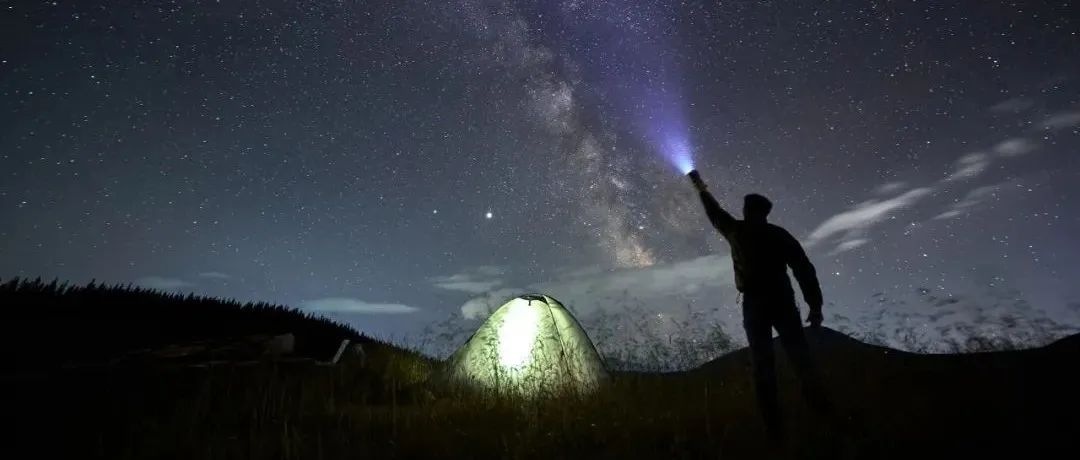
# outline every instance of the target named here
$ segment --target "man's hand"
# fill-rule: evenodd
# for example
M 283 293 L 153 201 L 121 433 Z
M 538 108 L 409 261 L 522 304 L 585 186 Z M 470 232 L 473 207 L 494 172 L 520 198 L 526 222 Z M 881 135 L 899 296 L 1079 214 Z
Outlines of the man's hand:
M 706 185 L 699 175 L 695 169 L 688 174 L 696 190 L 700 192 L 703 192 L 707 190 L 707 186 Z
M 811 327 L 816 328 L 820 328 L 823 321 L 823 315 L 820 309 L 812 309 L 808 315 L 807 320 Z

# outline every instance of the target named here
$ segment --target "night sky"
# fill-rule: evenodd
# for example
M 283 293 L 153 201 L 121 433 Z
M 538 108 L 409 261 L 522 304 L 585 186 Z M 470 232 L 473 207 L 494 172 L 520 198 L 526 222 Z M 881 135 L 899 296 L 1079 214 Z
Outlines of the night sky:
M 802 239 L 818 269 L 826 299 L 826 324 L 895 335 L 913 331 L 932 340 L 971 325 L 1017 331 L 1039 327 L 1080 328 L 1080 5 L 1057 2 L 820 2 L 510 1 L 319 1 L 3 2 L 0 32 L 0 276 L 112 282 L 287 304 L 330 315 L 375 335 L 404 338 L 456 311 L 475 318 L 516 292 L 538 290 L 564 301 L 581 316 L 633 307 L 656 317 L 706 311 L 740 334 L 727 245 L 709 226 L 693 189 L 669 158 L 682 145 L 722 203 L 738 215 L 743 193 L 762 192 L 776 203 L 771 219 Z

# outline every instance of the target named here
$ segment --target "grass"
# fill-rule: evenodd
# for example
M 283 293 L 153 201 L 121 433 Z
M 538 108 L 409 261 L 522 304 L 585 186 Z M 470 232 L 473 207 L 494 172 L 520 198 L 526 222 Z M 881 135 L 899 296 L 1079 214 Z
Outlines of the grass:
M 767 443 L 760 432 L 747 373 L 737 357 L 726 369 L 671 374 L 619 373 L 595 396 L 564 394 L 536 401 L 436 387 L 425 380 L 433 363 L 404 354 L 388 353 L 371 356 L 367 367 L 326 367 L 267 363 L 250 367 L 227 366 L 195 369 L 140 368 L 83 370 L 6 382 L 4 392 L 22 396 L 6 413 L 22 421 L 18 433 L 22 441 L 44 434 L 64 441 L 36 444 L 38 454 L 56 448 L 61 458 L 264 458 L 287 459 L 385 458 L 769 458 L 902 458 L 1002 452 L 1013 449 L 1037 452 L 1077 432 L 1076 372 L 1056 374 L 1038 363 L 1051 359 L 1029 352 L 972 359 L 915 355 L 873 359 L 860 350 L 827 361 L 823 367 L 841 412 L 850 415 L 854 431 L 844 435 L 805 409 L 787 367 L 781 367 L 783 404 L 789 414 L 792 439 L 785 451 Z
M 71 368 L 10 366 L 21 371 L 0 375 L 0 391 L 10 396 L 3 413 L 13 424 L 0 448 L 3 458 L 41 457 L 131 459 L 154 458 L 268 459 L 413 458 L 948 458 L 1020 454 L 1029 458 L 1067 447 L 1079 430 L 1080 380 L 1074 362 L 1080 348 L 1076 337 L 1045 348 L 952 355 L 921 355 L 874 347 L 833 333 L 813 339 L 827 384 L 845 420 L 835 425 L 809 412 L 801 401 L 795 381 L 780 354 L 781 395 L 792 437 L 785 447 L 766 442 L 756 414 L 746 350 L 738 350 L 691 372 L 616 372 L 609 383 L 592 396 L 566 393 L 535 401 L 444 386 L 434 377 L 440 362 L 391 346 L 370 347 L 366 364 L 348 363 L 335 367 L 268 361 L 249 366 L 182 367 L 138 364 Z
M 33 382 L 33 405 L 19 409 L 45 416 L 23 428 L 65 434 L 67 454 L 91 453 L 100 458 L 427 458 L 439 453 L 466 453 L 472 458 L 630 457 L 644 453 L 689 458 L 730 446 L 740 428 L 730 421 L 753 416 L 736 390 L 704 378 L 673 379 L 650 375 L 620 376 L 594 397 L 566 394 L 540 401 L 466 392 L 443 393 L 405 378 L 382 379 L 377 369 L 325 368 L 292 368 L 270 364 L 258 367 L 169 370 L 130 369 L 121 371 L 87 372 Z M 60 421 L 51 414 L 66 413 Z

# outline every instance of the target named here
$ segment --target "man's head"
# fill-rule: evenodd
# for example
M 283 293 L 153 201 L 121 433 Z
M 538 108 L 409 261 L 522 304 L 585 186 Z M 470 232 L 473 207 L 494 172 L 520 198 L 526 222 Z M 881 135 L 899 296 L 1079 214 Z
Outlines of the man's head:
M 772 202 L 763 196 L 758 194 L 747 194 L 744 199 L 743 216 L 746 221 L 757 222 L 765 222 L 768 215 L 772 208 Z

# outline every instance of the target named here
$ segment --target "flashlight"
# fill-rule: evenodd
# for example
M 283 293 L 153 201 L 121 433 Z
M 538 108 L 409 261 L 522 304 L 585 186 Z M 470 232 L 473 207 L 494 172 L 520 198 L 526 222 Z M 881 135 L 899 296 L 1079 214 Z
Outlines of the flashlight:
M 696 169 L 688 171 L 687 175 L 694 184 L 699 190 L 705 190 L 705 185 L 698 172 Z

